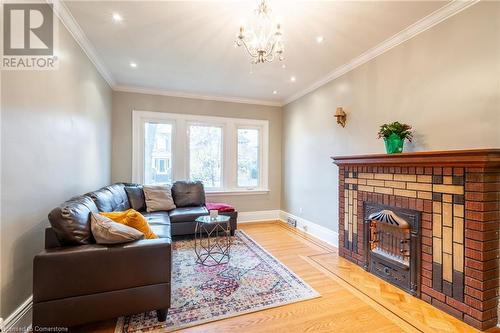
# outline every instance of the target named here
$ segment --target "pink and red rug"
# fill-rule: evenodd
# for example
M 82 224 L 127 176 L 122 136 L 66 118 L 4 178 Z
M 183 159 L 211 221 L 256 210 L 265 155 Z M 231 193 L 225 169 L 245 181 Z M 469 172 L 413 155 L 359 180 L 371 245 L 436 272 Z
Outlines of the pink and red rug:
M 156 332 L 167 332 L 222 319 L 318 297 L 318 293 L 242 231 L 237 231 L 231 248 L 231 255 L 229 263 L 213 267 L 207 267 L 195 263 L 194 240 L 185 240 L 173 242 L 172 306 L 169 310 L 167 320 L 163 323 L 156 321 L 156 315 L 154 311 L 120 318 L 117 323 L 115 333 Z

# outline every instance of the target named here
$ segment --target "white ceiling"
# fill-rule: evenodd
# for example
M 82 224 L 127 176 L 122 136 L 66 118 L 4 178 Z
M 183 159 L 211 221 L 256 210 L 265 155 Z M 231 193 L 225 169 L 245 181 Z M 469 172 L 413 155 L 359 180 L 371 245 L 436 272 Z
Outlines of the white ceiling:
M 111 75 L 117 86 L 123 86 L 182 93 L 233 97 L 282 103 L 310 87 L 326 75 L 445 5 L 445 1 L 269 1 L 273 14 L 282 16 L 285 42 L 285 61 L 252 65 L 249 57 L 242 48 L 235 48 L 234 42 L 242 18 L 249 18 L 258 1 L 245 1 L 64 1 L 66 6 L 95 50 L 95 55 Z M 112 19 L 112 13 L 119 13 L 123 18 L 123 22 L 115 23 Z M 321 44 L 316 43 L 315 37 L 322 35 L 326 40 Z M 137 62 L 137 68 L 130 68 L 130 62 Z M 296 82 L 289 81 L 291 76 L 296 76 Z

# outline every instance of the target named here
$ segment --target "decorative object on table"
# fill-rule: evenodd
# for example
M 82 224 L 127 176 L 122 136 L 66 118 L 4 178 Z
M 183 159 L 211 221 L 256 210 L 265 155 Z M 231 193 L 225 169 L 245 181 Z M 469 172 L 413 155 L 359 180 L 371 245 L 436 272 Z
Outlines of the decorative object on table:
M 283 55 L 284 49 L 281 25 L 279 21 L 270 17 L 271 10 L 268 6 L 265 0 L 261 0 L 259 5 L 255 12 L 255 17 L 253 18 L 251 26 L 248 28 L 241 24 L 236 46 L 243 46 L 251 57 L 253 64 L 271 62 L 276 58 L 283 60 Z
M 337 123 L 343 127 L 345 128 L 347 115 L 343 109 L 343 107 L 337 107 L 336 111 L 334 116 L 337 118 Z
M 206 266 L 213 266 L 228 263 L 230 258 L 231 239 L 230 220 L 230 216 L 220 215 L 219 216 L 216 210 L 217 216 L 213 219 L 211 215 L 198 217 L 195 221 L 196 222 L 195 231 L 195 253 L 197 258 L 196 263 Z
M 412 142 L 413 135 L 411 129 L 413 128 L 409 125 L 397 121 L 395 122 L 381 125 L 378 134 L 378 139 L 383 138 L 385 144 L 386 150 L 388 154 L 401 153 L 403 149 L 404 140 L 406 139 L 410 142 Z
M 209 214 L 211 219 L 214 220 L 216 220 L 218 216 L 219 211 L 215 209 L 211 209 L 210 211 L 209 209 Z
M 228 264 L 209 267 L 195 264 L 192 259 L 194 255 L 194 239 L 174 241 L 172 245 L 172 303 L 165 322 L 158 322 L 153 311 L 120 318 L 117 323 L 115 333 L 164 332 L 168 332 L 222 319 L 315 298 L 320 296 L 317 292 L 242 231 L 237 230 L 232 244 L 231 255 L 232 259 Z

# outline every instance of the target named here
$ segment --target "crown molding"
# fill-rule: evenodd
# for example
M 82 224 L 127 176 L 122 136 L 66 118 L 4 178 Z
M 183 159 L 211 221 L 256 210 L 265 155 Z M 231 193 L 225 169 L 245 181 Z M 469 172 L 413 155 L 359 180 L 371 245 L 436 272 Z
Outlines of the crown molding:
M 53 4 L 54 11 L 105 80 L 114 91 L 126 92 L 205 100 L 238 103 L 282 107 L 294 101 L 319 88 L 329 82 L 347 73 L 425 31 L 480 1 L 481 0 L 454 0 L 396 34 L 391 37 L 329 73 L 324 77 L 302 90 L 285 99 L 284 101 L 275 101 L 251 99 L 229 96 L 222 96 L 188 93 L 184 92 L 145 88 L 137 86 L 129 86 L 117 85 L 112 75 L 106 68 L 98 56 L 94 47 L 88 39 L 83 31 L 62 0 L 45 0 L 49 3 Z
M 481 0 L 453 0 L 453 1 L 435 11 L 374 47 L 353 59 L 349 62 L 337 68 L 325 76 L 308 87 L 298 92 L 286 99 L 283 104 L 286 105 L 294 101 L 319 88 L 329 82 L 347 73 L 386 52 L 449 18 L 471 6 L 479 2 Z
M 106 68 L 98 56 L 94 47 L 88 39 L 83 31 L 62 0 L 46 0 L 48 3 L 53 5 L 53 11 L 58 17 L 70 33 L 80 46 L 81 48 L 94 65 L 98 71 L 111 88 L 116 84 L 114 79 L 110 72 Z
M 114 91 L 121 92 L 135 93 L 173 97 L 193 99 L 213 101 L 247 104 L 270 106 L 280 107 L 283 106 L 283 103 L 276 101 L 261 100 L 227 96 L 207 95 L 165 90 L 145 88 L 134 86 L 116 85 L 112 87 Z

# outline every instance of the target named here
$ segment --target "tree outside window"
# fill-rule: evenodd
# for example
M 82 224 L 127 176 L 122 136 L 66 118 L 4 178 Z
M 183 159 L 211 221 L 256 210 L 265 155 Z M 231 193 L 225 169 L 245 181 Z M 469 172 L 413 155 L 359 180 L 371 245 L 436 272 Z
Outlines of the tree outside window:
M 222 128 L 217 126 L 191 125 L 189 128 L 189 175 L 191 180 L 202 181 L 207 188 L 222 188 Z

